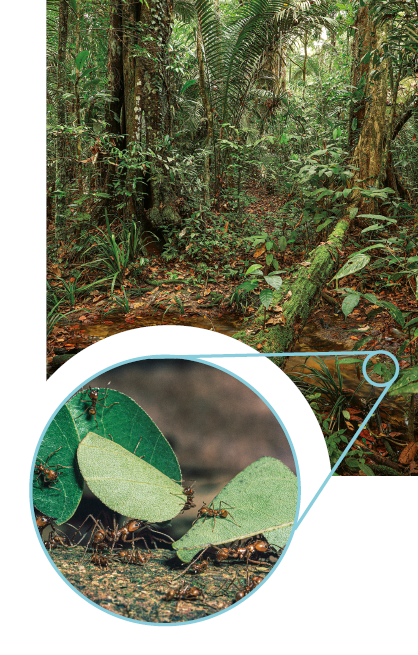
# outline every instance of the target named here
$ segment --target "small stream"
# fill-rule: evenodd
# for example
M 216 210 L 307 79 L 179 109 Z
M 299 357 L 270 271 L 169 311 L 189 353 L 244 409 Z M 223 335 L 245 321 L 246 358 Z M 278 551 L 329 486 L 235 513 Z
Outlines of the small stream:
M 185 315 L 181 316 L 177 313 L 165 313 L 159 312 L 152 315 L 128 318 L 122 313 L 114 313 L 78 322 L 69 322 L 66 326 L 71 335 L 65 344 L 65 348 L 55 350 L 55 355 L 51 368 L 51 373 L 70 357 L 91 344 L 107 337 L 124 331 L 141 327 L 164 325 L 182 325 L 212 330 L 231 337 L 242 328 L 242 315 L 230 314 L 219 317 L 212 317 L 200 315 Z M 336 327 L 324 330 L 316 320 L 308 322 L 294 348 L 295 352 L 318 352 L 350 350 L 354 345 L 342 331 Z M 382 409 L 390 412 L 390 423 L 399 431 L 406 432 L 405 419 L 404 400 L 401 396 L 394 399 L 386 397 L 382 404 Z M 352 392 L 356 390 L 363 377 L 358 378 L 356 364 L 343 364 L 344 388 Z M 380 393 L 379 389 L 363 382 L 353 405 L 360 406 L 360 402 L 377 398 Z M 305 357 L 291 357 L 285 367 L 286 373 L 300 371 L 305 361 Z M 321 358 L 331 371 L 335 373 L 335 360 L 333 355 Z M 312 358 L 306 362 L 311 368 L 320 369 L 319 363 Z

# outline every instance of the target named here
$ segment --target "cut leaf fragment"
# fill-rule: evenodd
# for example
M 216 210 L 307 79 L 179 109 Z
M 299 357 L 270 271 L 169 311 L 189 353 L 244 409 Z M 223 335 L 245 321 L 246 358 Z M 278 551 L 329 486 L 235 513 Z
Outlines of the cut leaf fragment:
M 226 518 L 218 517 L 201 517 L 184 536 L 173 544 L 179 558 L 185 562 L 191 561 L 195 555 L 209 544 L 218 545 L 259 534 L 263 534 L 271 544 L 280 547 L 286 544 L 292 529 L 297 507 L 298 485 L 296 476 L 279 460 L 269 457 L 263 457 L 246 468 L 224 487 L 209 505 L 216 510 L 225 509 L 230 513 Z
M 160 522 L 169 520 L 180 512 L 186 500 L 182 487 L 157 469 L 119 445 L 90 431 L 79 445 L 77 453 L 78 461 L 81 472 L 91 491 L 108 507 L 114 511 L 129 517 L 152 522 Z
M 181 473 L 177 458 L 172 448 L 162 433 L 147 413 L 134 401 L 128 396 L 115 390 L 99 389 L 99 400 L 96 406 L 96 415 L 90 415 L 88 410 L 91 405 L 87 391 L 75 395 L 67 404 L 69 410 L 74 419 L 80 441 L 91 431 L 105 438 L 112 436 L 113 441 L 132 453 L 136 450 L 136 455 L 140 457 L 173 480 L 181 482 Z

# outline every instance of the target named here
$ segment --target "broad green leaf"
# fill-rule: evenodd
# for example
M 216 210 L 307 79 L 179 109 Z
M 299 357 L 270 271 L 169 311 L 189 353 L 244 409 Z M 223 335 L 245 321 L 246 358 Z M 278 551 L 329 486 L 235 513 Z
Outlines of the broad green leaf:
M 56 471 L 60 472 L 58 479 L 54 484 L 43 483 L 43 476 L 34 475 L 33 482 L 33 501 L 36 508 L 47 516 L 54 518 L 57 524 L 61 524 L 69 520 L 76 510 L 82 497 L 83 483 L 76 460 L 76 453 L 79 442 L 78 434 L 72 416 L 65 404 L 59 411 L 48 428 L 43 439 L 37 454 L 37 463 L 42 463 Z M 58 465 L 62 466 L 67 468 L 59 468 Z M 49 455 L 52 456 L 46 461 Z M 58 452 L 54 453 L 58 448 Z
M 277 275 L 271 275 L 267 276 L 264 276 L 265 281 L 277 291 L 279 291 L 283 281 L 281 277 Z
M 343 410 L 342 414 L 345 419 L 350 420 L 350 414 L 347 410 Z
M 119 445 L 90 431 L 78 446 L 77 454 L 80 470 L 91 491 L 110 509 L 123 515 L 141 520 L 153 522 L 160 522 L 169 520 L 178 514 L 186 501 L 186 497 L 183 493 L 182 487 L 166 476 L 157 469 Z
M 373 476 L 375 475 L 372 469 L 367 465 L 361 462 L 359 462 L 358 465 L 359 469 L 369 476 Z
M 284 252 L 286 249 L 287 245 L 287 241 L 285 237 L 283 236 L 281 236 L 278 240 L 278 245 L 281 251 Z
M 96 409 L 96 419 L 88 413 L 88 408 L 92 406 L 87 391 L 76 394 L 67 404 L 79 434 L 80 441 L 91 431 L 108 439 L 112 436 L 114 442 L 133 453 L 137 447 L 136 454 L 150 464 L 175 481 L 180 482 L 181 478 L 180 468 L 175 454 L 167 440 L 149 416 L 139 405 L 126 395 L 114 390 L 99 389 L 99 399 Z
M 403 371 L 400 375 L 397 380 L 390 389 L 389 394 L 390 396 L 418 393 L 418 365 L 410 368 Z
M 258 281 L 256 280 L 247 280 L 238 286 L 238 289 L 241 290 L 248 292 L 253 291 L 258 285 Z
M 273 299 L 273 293 L 271 289 L 264 289 L 260 291 L 260 301 L 265 308 L 268 309 Z
M 332 279 L 338 280 L 344 277 L 352 274 L 362 269 L 369 263 L 370 259 L 369 255 L 361 254 L 356 254 L 355 256 L 351 257 L 337 273 Z
M 89 51 L 81 51 L 77 56 L 75 61 L 77 70 L 80 71 L 82 68 L 89 55 Z
M 225 518 L 214 518 L 200 517 L 188 532 L 179 540 L 174 543 L 173 547 L 182 561 L 190 561 L 201 550 L 210 544 L 218 545 L 240 539 L 245 539 L 258 534 L 263 534 L 274 545 L 283 546 L 287 540 L 294 522 L 297 507 L 298 485 L 296 476 L 279 460 L 269 457 L 263 457 L 250 465 L 229 482 L 213 500 L 209 506 L 215 509 L 225 509 L 233 515 Z
M 254 264 L 250 266 L 245 273 L 245 275 L 249 275 L 262 268 L 262 265 L 256 264 Z
M 343 301 L 341 309 L 345 316 L 347 317 L 353 310 L 358 304 L 360 300 L 360 294 L 356 293 L 351 293 L 346 296 Z

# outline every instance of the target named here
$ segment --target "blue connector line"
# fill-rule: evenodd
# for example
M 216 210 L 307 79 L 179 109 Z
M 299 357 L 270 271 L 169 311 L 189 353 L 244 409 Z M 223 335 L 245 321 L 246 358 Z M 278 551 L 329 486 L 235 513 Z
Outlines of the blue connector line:
M 362 351 L 309 352 L 273 353 L 220 354 L 194 355 L 193 359 L 221 358 L 248 357 L 292 357 L 299 356 L 306 357 L 353 356 L 366 355 L 362 365 L 362 369 L 363 375 L 366 381 L 373 386 L 383 388 L 382 392 L 346 447 L 319 489 L 300 518 L 296 521 L 295 529 L 297 529 L 343 460 L 350 450 L 358 436 L 397 378 L 399 373 L 399 364 L 395 356 L 391 353 L 383 350 L 369 351 Z M 388 356 L 395 363 L 395 374 L 387 383 L 378 383 L 374 381 L 368 376 L 366 368 L 370 358 L 379 354 Z

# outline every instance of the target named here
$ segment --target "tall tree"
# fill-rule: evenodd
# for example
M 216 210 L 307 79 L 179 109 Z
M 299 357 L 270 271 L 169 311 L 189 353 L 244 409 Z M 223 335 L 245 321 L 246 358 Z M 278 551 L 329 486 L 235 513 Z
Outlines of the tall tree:
M 66 111 L 64 94 L 66 81 L 65 76 L 65 63 L 68 33 L 68 5 L 67 0 L 59 0 L 59 19 L 57 73 L 56 101 L 57 105 L 57 121 L 59 132 L 56 142 L 56 165 L 55 170 L 56 174 L 55 185 L 55 238 L 56 244 L 65 239 L 66 233 L 66 146 L 67 138 L 65 134 L 64 129 L 66 118 Z
M 163 151 L 159 164 L 156 157 L 151 158 L 142 181 L 137 185 L 134 179 L 134 174 L 130 173 L 130 197 L 127 210 L 129 215 L 144 224 L 147 219 L 155 229 L 178 223 L 180 218 L 175 208 L 173 195 L 167 175 L 167 165 L 161 143 L 165 137 L 169 139 L 171 131 L 170 88 L 167 72 L 168 56 L 168 43 L 172 29 L 173 0 L 147 0 L 147 3 L 136 0 L 126 0 L 123 4 L 123 64 L 125 125 L 128 150 L 132 156 L 137 148 L 155 152 L 157 148 Z

